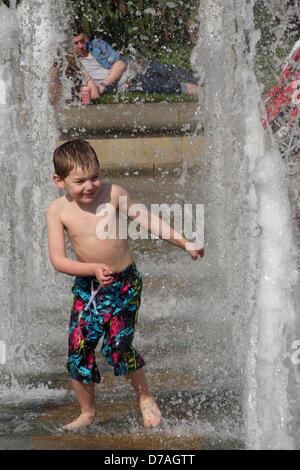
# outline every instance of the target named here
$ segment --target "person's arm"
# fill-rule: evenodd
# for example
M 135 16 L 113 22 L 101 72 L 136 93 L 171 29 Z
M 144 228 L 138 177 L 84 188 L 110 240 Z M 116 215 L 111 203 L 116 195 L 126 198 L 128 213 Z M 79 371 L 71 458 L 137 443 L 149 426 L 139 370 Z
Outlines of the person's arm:
M 87 75 L 86 78 L 86 85 L 90 90 L 91 94 L 91 98 L 94 99 L 98 97 L 99 97 L 99 90 L 94 81 L 91 77 Z
M 122 76 L 127 67 L 127 66 L 124 61 L 120 60 L 113 64 L 109 70 L 109 75 L 108 73 L 107 77 L 101 82 L 108 86 L 111 85 L 120 79 Z M 100 94 L 101 94 L 105 92 L 106 88 L 105 86 L 99 85 L 99 90 Z
M 95 276 L 105 288 L 112 282 L 112 278 L 106 275 L 112 272 L 109 266 L 101 263 L 88 263 L 82 262 L 68 258 L 66 252 L 64 234 L 64 227 L 62 223 L 56 206 L 53 204 L 48 207 L 47 216 L 48 240 L 48 248 L 50 260 L 53 266 L 57 271 L 74 276 Z
M 118 187 L 119 196 L 125 196 L 127 201 L 125 207 L 120 206 L 120 210 L 128 217 L 132 220 L 138 218 L 138 221 L 141 227 L 149 231 L 160 238 L 170 243 L 183 249 L 195 260 L 204 256 L 204 248 L 196 249 L 191 249 L 187 247 L 192 243 L 177 232 L 160 217 L 148 210 L 143 205 L 139 206 L 137 211 L 132 210 L 133 208 L 134 202 L 128 191 L 123 188 Z

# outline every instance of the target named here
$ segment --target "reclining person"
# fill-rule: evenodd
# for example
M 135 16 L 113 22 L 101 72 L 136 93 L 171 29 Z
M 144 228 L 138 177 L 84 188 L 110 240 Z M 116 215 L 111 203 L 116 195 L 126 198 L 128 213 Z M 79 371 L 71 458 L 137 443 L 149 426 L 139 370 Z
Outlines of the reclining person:
M 192 71 L 155 61 L 150 61 L 144 58 L 136 61 L 123 57 L 107 43 L 100 39 L 96 39 L 89 41 L 86 33 L 81 30 L 77 30 L 73 36 L 73 44 L 76 57 L 78 72 L 81 73 L 86 81 L 85 85 L 91 90 L 91 98 L 95 98 L 104 93 L 113 93 L 117 91 L 123 93 L 128 91 L 132 93 L 136 92 L 147 93 L 164 93 L 168 94 L 179 93 L 193 95 L 197 95 L 198 89 L 199 77 Z M 57 69 L 52 71 L 52 79 L 50 88 L 50 92 L 52 96 L 59 95 L 59 75 Z

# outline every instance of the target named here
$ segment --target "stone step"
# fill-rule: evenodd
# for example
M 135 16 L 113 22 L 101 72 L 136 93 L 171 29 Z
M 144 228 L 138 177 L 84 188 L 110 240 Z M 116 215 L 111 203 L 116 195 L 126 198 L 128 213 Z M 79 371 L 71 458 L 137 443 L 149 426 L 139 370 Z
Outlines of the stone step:
M 157 132 L 174 130 L 180 132 L 193 132 L 197 126 L 199 117 L 198 102 L 191 102 L 189 103 L 152 103 L 118 104 L 68 107 L 70 108 L 56 108 L 56 118 L 59 127 L 62 133 L 68 133 L 76 131 L 83 134 L 91 130 L 96 131 L 98 135 L 105 135 L 108 133 L 121 133 L 131 135 L 137 133 L 145 133 L 146 131 Z
M 101 168 L 104 170 L 125 171 L 131 169 L 136 169 L 142 171 L 148 169 L 154 174 L 165 168 L 180 168 L 185 164 L 201 165 L 203 162 L 203 136 L 175 136 L 173 137 L 148 137 L 130 138 L 86 139 L 92 146 L 95 150 L 98 156 Z M 70 139 L 62 139 L 57 144 L 57 146 Z

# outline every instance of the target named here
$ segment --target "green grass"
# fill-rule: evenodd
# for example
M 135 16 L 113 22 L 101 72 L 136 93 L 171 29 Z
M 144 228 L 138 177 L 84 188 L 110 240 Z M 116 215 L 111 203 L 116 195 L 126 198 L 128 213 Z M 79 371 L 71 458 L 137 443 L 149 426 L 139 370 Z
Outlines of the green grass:
M 97 98 L 92 100 L 92 104 L 117 104 L 124 103 L 128 104 L 141 103 L 159 103 L 164 102 L 168 103 L 185 102 L 197 102 L 198 99 L 197 96 L 177 94 L 154 94 L 132 93 L 125 93 L 123 94 L 104 94 Z

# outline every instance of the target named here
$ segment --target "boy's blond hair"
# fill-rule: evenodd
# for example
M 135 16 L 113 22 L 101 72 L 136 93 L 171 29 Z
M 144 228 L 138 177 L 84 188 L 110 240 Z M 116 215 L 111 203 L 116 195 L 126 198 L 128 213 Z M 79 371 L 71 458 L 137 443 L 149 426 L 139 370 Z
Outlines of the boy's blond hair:
M 81 139 L 77 139 L 66 142 L 55 149 L 53 157 L 53 162 L 56 176 L 57 175 L 63 180 L 67 177 L 71 170 L 75 167 L 79 167 L 84 170 L 90 169 L 95 162 L 99 168 L 99 162 L 96 153 L 92 147 L 87 141 Z

